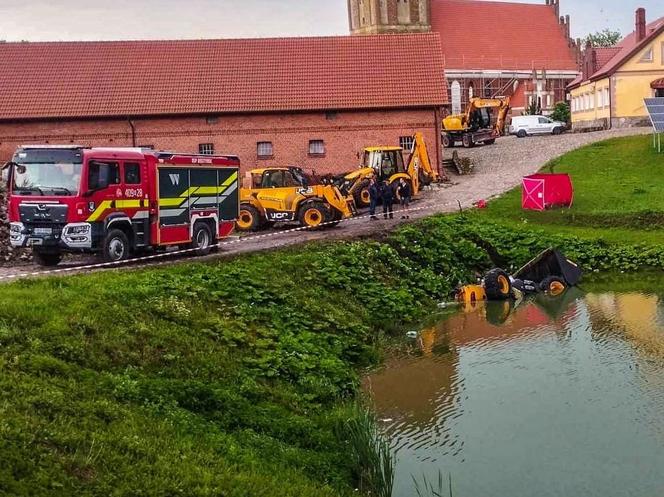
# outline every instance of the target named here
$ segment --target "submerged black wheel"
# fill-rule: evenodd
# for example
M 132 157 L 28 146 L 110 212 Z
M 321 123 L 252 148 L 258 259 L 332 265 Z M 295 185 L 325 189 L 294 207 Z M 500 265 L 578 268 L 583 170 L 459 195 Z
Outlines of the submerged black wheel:
M 62 254 L 58 253 L 54 253 L 44 252 L 37 250 L 33 250 L 33 258 L 36 264 L 43 267 L 52 267 L 56 266 L 61 262 L 62 258 Z
M 561 278 L 556 276 L 551 277 L 547 278 L 540 284 L 540 290 L 552 296 L 556 297 L 562 295 L 567 289 L 567 285 L 565 281 Z
M 495 269 L 486 274 L 484 281 L 484 285 L 487 296 L 489 300 L 506 300 L 512 297 L 512 284 L 508 274 L 504 271 L 500 269 Z

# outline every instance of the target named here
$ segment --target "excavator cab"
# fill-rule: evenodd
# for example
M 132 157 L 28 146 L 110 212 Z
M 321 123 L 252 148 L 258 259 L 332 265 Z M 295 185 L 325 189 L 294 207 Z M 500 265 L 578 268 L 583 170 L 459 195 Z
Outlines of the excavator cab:
M 404 165 L 403 154 L 403 149 L 399 147 L 373 147 L 365 149 L 362 168 L 372 168 L 377 181 L 389 180 L 393 175 L 401 173 L 406 173 L 406 169 Z
M 369 205 L 369 184 L 372 177 L 381 182 L 386 181 L 394 187 L 402 178 L 409 183 L 414 197 L 418 195 L 423 186 L 440 181 L 440 176 L 437 170 L 432 166 L 422 132 L 417 132 L 413 137 L 413 144 L 408 160 L 404 161 L 403 148 L 391 146 L 371 147 L 364 149 L 363 162 L 359 169 L 344 176 L 338 184 L 342 193 L 349 198 L 353 199 L 356 206 L 365 207 Z

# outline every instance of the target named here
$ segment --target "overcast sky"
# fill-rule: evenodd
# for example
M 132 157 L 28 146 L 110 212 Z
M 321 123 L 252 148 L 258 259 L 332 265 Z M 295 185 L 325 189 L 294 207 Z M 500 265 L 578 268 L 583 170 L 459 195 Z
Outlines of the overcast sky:
M 79 0 L 0 0 L 0 38 L 7 41 L 154 39 L 327 35 L 348 34 L 346 0 Z M 664 2 L 660 0 L 561 0 L 561 12 L 572 16 L 573 36 L 579 37 L 606 27 L 619 30 L 624 34 L 633 31 L 635 9 L 640 6 L 647 7 L 649 21 L 664 15 Z M 530 3 L 544 3 L 544 0 L 524 0 Z

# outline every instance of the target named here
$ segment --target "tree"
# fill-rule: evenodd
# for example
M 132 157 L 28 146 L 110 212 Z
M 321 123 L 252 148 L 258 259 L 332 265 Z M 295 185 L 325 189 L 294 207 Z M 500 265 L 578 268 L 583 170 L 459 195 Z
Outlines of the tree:
M 622 36 L 620 30 L 612 30 L 607 28 L 603 30 L 595 32 L 594 34 L 589 34 L 583 41 L 583 46 L 585 46 L 589 40 L 594 47 L 610 47 L 614 46 L 621 40 Z
M 558 102 L 555 106 L 554 110 L 551 116 L 551 119 L 569 124 L 571 121 L 571 116 L 570 107 L 567 102 Z

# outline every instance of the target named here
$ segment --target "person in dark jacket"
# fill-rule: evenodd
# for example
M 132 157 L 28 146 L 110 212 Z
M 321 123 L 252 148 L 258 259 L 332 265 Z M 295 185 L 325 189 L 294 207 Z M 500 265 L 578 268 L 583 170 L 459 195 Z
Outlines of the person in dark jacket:
M 369 191 L 370 202 L 369 211 L 372 220 L 377 220 L 376 213 L 376 209 L 378 202 L 380 198 L 380 190 L 376 180 L 373 176 L 370 180 L 368 191 Z
M 397 195 L 399 199 L 401 207 L 402 215 L 401 219 L 409 219 L 410 217 L 408 213 L 411 199 L 412 197 L 412 189 L 410 184 L 403 178 L 401 177 L 399 185 L 397 189 Z
M 393 210 L 394 196 L 394 191 L 392 186 L 385 180 L 382 185 L 381 192 L 381 197 L 383 204 L 383 209 L 384 219 L 388 219 L 388 214 L 390 219 L 394 218 Z

